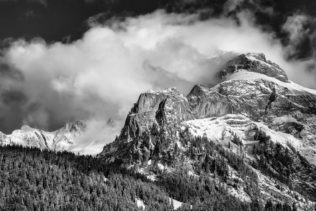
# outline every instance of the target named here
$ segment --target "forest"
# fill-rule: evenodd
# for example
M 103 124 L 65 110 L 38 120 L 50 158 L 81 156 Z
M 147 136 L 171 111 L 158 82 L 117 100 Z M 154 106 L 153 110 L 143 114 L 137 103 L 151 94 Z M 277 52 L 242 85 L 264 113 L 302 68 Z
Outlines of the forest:
M 72 210 L 76 211 L 101 210 L 117 211 L 134 210 L 143 210 L 136 206 L 135 200 L 139 199 L 145 203 L 145 210 L 173 210 L 173 206 L 169 203 L 171 198 L 184 202 L 183 206 L 177 210 L 194 210 L 223 211 L 227 210 L 254 211 L 277 210 L 292 211 L 296 210 L 295 205 L 267 203 L 263 205 L 258 199 L 249 204 L 241 202 L 232 196 L 227 194 L 223 187 L 202 174 L 198 179 L 180 171 L 162 175 L 158 182 L 153 182 L 138 174 L 122 169 L 104 164 L 101 160 L 91 156 L 81 156 L 68 152 L 56 152 L 31 148 L 25 148 L 18 146 L 6 146 L 0 148 L 0 210 L 14 210 L 18 211 L 29 210 L 39 211 L 54 210 Z M 208 160 L 201 166 L 207 171 L 212 170 L 211 164 Z M 218 170 L 221 174 L 225 175 L 225 170 Z

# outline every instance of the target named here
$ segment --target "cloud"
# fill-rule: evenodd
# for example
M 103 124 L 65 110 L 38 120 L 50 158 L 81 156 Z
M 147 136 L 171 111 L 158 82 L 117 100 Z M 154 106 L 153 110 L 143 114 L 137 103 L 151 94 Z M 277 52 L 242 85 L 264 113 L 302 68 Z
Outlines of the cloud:
M 109 119 L 108 121 L 94 119 L 90 119 L 86 121 L 87 127 L 83 134 L 82 133 L 76 141 L 76 144 L 72 145 L 70 149 L 67 150 L 69 150 L 76 153 L 85 154 L 98 154 L 103 148 L 105 144 L 105 143 L 109 143 L 113 141 L 116 137 L 117 134 L 120 130 L 122 126 L 120 122 Z
M 244 0 L 227 0 L 223 6 L 224 13 L 227 14 L 231 12 L 235 11 L 246 1 Z
M 118 133 L 130 108 L 137 99 L 140 93 L 152 89 L 161 89 L 177 86 L 183 94 L 188 92 L 194 84 L 212 84 L 216 83 L 214 76 L 220 67 L 236 53 L 257 52 L 265 53 L 268 58 L 276 62 L 285 68 L 291 78 L 308 86 L 315 87 L 313 78 L 303 72 L 308 67 L 310 61 L 299 62 L 289 62 L 283 57 L 286 50 L 272 34 L 264 32 L 251 21 L 253 17 L 250 13 L 242 12 L 238 14 L 239 23 L 227 17 L 212 18 L 207 20 L 200 20 L 198 15 L 168 14 L 163 11 L 157 11 L 151 14 L 122 20 L 114 20 L 105 24 L 92 22 L 91 27 L 82 38 L 74 42 L 65 44 L 59 42 L 49 44 L 39 38 L 29 42 L 21 39 L 13 42 L 3 52 L 2 62 L 10 69 L 9 73 L 16 77 L 9 77 L 5 94 L 2 98 L 3 115 L 12 122 L 9 129 L 14 129 L 22 122 L 35 126 L 52 130 L 71 120 L 82 119 L 88 122 L 88 130 L 73 147 L 73 151 L 85 153 L 96 153 L 101 151 L 103 145 L 113 140 Z M 107 124 L 110 118 L 114 120 L 114 124 Z M 301 71 L 298 78 L 297 71 Z
M 306 15 L 302 14 L 295 14 L 293 15 L 288 17 L 284 25 L 283 26 L 283 30 L 289 33 L 289 39 L 294 42 L 298 41 L 302 39 L 302 33 L 304 36 L 307 32 L 305 26 L 307 23 L 309 19 Z
M 288 42 L 289 40 L 288 47 L 288 55 L 291 56 L 295 56 L 296 53 L 297 55 L 297 50 L 300 49 L 301 45 L 305 43 L 303 42 L 308 42 L 310 39 L 311 34 L 310 25 L 313 20 L 312 18 L 304 14 L 300 13 L 296 13 L 288 17 L 282 28 L 283 31 L 288 34 Z M 305 47 L 304 52 L 308 52 Z M 311 47 L 309 43 L 307 47 Z

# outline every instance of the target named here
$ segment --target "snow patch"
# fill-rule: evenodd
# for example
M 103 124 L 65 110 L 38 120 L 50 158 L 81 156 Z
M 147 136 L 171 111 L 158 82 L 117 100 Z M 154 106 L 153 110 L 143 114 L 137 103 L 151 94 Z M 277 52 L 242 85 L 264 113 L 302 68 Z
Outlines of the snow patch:
M 157 181 L 156 175 L 152 174 L 150 175 L 145 176 L 148 177 L 146 178 L 153 182 Z
M 169 198 L 169 200 L 172 205 L 174 209 L 175 210 L 179 209 L 183 204 L 184 203 L 171 198 Z
M 192 170 L 190 170 L 187 172 L 188 176 L 198 177 L 198 175 Z
M 250 129 L 251 125 L 251 121 L 247 118 L 241 115 L 231 114 L 222 117 L 216 118 L 209 118 L 193 120 L 183 122 L 184 130 L 188 130 L 191 135 L 197 137 L 205 137 L 212 141 L 216 143 L 227 143 L 231 141 L 234 135 L 236 135 L 242 139 L 246 139 L 246 132 Z
M 109 179 L 105 177 L 103 177 L 103 180 L 106 184 L 109 180 Z
M 244 202 L 248 202 L 249 203 L 251 202 L 251 198 L 250 197 L 241 187 L 237 189 L 230 187 L 229 186 L 227 190 L 228 194 L 229 194 L 235 197 Z
M 159 163 L 157 165 L 158 169 L 162 171 L 165 170 L 165 166 L 163 164 Z
M 280 124 L 290 122 L 296 122 L 297 124 L 297 120 L 293 117 L 290 115 L 283 115 L 285 116 L 275 117 L 273 120 L 273 124 Z
M 146 208 L 146 207 L 143 200 L 136 198 L 135 201 L 137 207 L 143 210 L 147 209 Z
M 138 173 L 143 175 L 146 176 L 147 179 L 153 182 L 155 182 L 157 180 L 156 175 L 153 174 L 148 171 L 148 169 L 141 167 L 142 168 L 138 168 L 137 171 Z

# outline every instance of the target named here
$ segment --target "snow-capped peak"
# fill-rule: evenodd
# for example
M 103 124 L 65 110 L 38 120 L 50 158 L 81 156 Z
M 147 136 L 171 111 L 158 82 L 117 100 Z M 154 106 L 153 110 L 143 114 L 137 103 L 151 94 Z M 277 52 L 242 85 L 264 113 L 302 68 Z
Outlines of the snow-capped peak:
M 233 59 L 228 62 L 224 69 L 219 72 L 219 76 L 221 79 L 225 79 L 230 75 L 236 73 L 240 71 L 244 71 L 260 73 L 277 79 L 281 81 L 286 82 L 288 81 L 288 78 L 284 70 L 278 65 L 266 59 L 265 55 L 263 54 L 249 53 L 247 54 L 242 54 L 239 56 Z

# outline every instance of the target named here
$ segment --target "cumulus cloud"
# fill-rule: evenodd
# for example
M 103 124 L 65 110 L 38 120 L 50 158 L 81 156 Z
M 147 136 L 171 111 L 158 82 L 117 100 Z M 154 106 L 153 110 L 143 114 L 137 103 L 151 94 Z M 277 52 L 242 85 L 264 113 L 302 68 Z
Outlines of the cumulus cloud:
M 8 77 L 5 94 L 9 96 L 7 104 L 2 96 L 2 107 L 6 108 L 5 112 L 10 111 L 6 118 L 16 118 L 9 129 L 15 129 L 21 122 L 50 130 L 56 129 L 67 121 L 79 119 L 88 121 L 88 130 L 76 143 L 72 150 L 83 153 L 96 153 L 101 151 L 103 145 L 113 140 L 118 133 L 130 108 L 140 93 L 150 89 L 162 89 L 176 86 L 182 93 L 187 93 L 194 84 L 215 84 L 214 76 L 219 68 L 236 53 L 257 52 L 265 53 L 267 57 L 285 68 L 291 78 L 311 87 L 315 86 L 314 81 L 308 74 L 300 74 L 300 77 L 294 77 L 298 71 L 306 68 L 308 61 L 300 62 L 289 62 L 284 59 L 285 48 L 281 44 L 272 34 L 264 32 L 252 22 L 253 18 L 250 13 L 242 13 L 238 14 L 239 24 L 227 17 L 221 17 L 200 21 L 198 15 L 168 14 L 163 11 L 158 11 L 151 14 L 103 24 L 90 21 L 91 27 L 80 40 L 70 43 L 47 43 L 39 38 L 29 42 L 22 39 L 13 42 L 3 53 L 2 62 L 8 66 L 10 74 L 17 75 Z M 113 119 L 113 124 L 108 124 L 109 118 Z
M 283 27 L 284 30 L 290 34 L 289 39 L 294 42 L 298 41 L 303 38 L 301 37 L 306 34 L 307 34 L 307 32 L 305 26 L 307 23 L 309 19 L 306 15 L 302 14 L 295 14 L 293 15 L 288 17 Z

